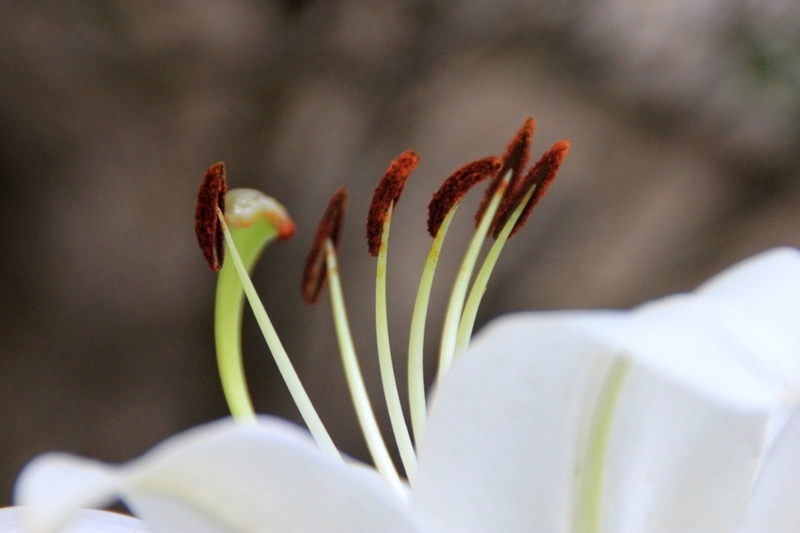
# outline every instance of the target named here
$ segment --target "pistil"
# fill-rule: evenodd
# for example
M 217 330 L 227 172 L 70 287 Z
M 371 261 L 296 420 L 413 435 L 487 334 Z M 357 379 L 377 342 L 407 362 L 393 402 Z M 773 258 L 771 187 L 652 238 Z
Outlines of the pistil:
M 246 382 L 242 363 L 241 340 L 241 328 L 244 305 L 244 292 L 237 272 L 231 261 L 223 264 L 218 276 L 215 306 L 215 337 L 218 367 L 226 399 L 233 417 L 242 421 L 252 421 L 255 417 Z M 225 210 L 229 229 L 245 268 L 249 274 L 266 246 L 277 238 L 281 240 L 288 239 L 294 233 L 294 226 L 285 209 L 279 203 L 256 190 L 248 189 L 234 189 L 227 193 Z M 218 224 L 216 216 L 213 223 Z
M 305 391 L 283 347 L 249 276 L 248 270 L 252 268 L 267 243 L 276 238 L 289 238 L 295 229 L 283 206 L 255 190 L 235 190 L 230 192 L 230 217 L 244 246 L 245 260 L 240 255 L 233 235 L 225 218 L 227 183 L 224 165 L 218 162 L 207 170 L 198 193 L 195 229 L 199 244 L 210 267 L 215 271 L 222 270 L 217 292 L 217 304 L 215 322 L 218 364 L 224 392 L 234 418 L 241 423 L 255 423 L 256 419 L 245 381 L 241 358 L 241 316 L 243 308 L 242 291 L 246 295 L 283 378 L 300 412 L 319 447 L 338 461 L 342 460 Z M 234 269 L 224 265 L 225 243 L 233 260 Z

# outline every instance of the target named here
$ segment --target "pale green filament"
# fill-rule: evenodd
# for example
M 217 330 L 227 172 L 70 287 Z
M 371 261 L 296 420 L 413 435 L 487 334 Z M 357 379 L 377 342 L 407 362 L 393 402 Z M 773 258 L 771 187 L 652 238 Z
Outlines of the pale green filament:
M 577 504 L 575 517 L 576 533 L 600 533 L 602 526 L 602 497 L 606 458 L 615 410 L 626 379 L 631 367 L 628 361 L 618 358 L 609 370 L 597 402 L 588 438 L 580 493 L 576 495 Z
M 413 484 L 417 466 L 417 460 L 403 413 L 395 377 L 391 352 L 388 325 L 386 289 L 387 263 L 389 236 L 394 203 L 389 206 L 386 214 L 377 261 L 376 286 L 376 331 L 380 368 L 385 398 L 394 434 L 409 483 Z
M 402 498 L 406 499 L 406 493 L 389 454 L 377 424 L 361 373 L 346 313 L 335 250 L 331 240 L 327 239 L 325 243 L 326 249 L 326 263 L 333 316 L 344 370 L 356 414 L 369 450 L 378 471 L 386 481 Z
M 408 365 L 408 380 L 410 412 L 415 441 L 418 449 L 424 437 L 427 418 L 427 411 L 425 393 L 424 368 L 424 339 L 427 314 L 432 284 L 444 239 L 457 208 L 457 204 L 448 213 L 444 219 L 432 243 L 421 278 L 414 307 L 410 330 Z
M 500 185 L 491 200 L 470 243 L 457 275 L 451 294 L 446 313 L 444 322 L 439 355 L 439 365 L 437 378 L 440 382 L 451 365 L 454 355 L 458 328 L 470 280 L 482 245 L 507 187 L 511 173 L 510 169 L 503 178 Z
M 534 185 L 514 211 L 493 244 L 474 282 L 462 315 L 458 330 L 455 352 L 456 356 L 467 349 L 473 329 L 479 307 L 490 277 L 502 250 L 510 234 L 517 222 L 536 187 Z
M 332 441 L 313 406 L 295 371 L 283 346 L 250 279 L 222 212 L 218 210 L 218 217 L 222 225 L 229 255 L 230 255 L 243 288 L 261 330 L 290 393 L 313 437 L 320 448 L 331 456 L 341 461 L 341 456 Z

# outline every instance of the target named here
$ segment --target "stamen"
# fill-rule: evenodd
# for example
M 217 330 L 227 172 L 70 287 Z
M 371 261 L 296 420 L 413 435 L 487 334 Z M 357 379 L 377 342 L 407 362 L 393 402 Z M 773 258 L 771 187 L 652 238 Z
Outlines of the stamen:
M 502 250 L 510 234 L 522 212 L 526 203 L 533 194 L 535 189 L 535 184 L 533 188 L 528 189 L 527 193 L 522 202 L 519 203 L 490 249 L 478 274 L 472 286 L 460 320 L 456 342 L 455 352 L 456 356 L 467 349 L 473 329 L 478 309 L 490 277 Z
M 507 190 L 514 190 L 523 170 L 529 159 L 529 151 L 532 140 L 535 127 L 535 123 L 533 117 L 528 117 L 508 146 L 503 158 L 503 166 L 495 179 L 488 187 L 482 200 L 479 208 L 475 216 L 476 225 L 479 224 L 491 200 L 500 186 L 500 182 L 505 178 L 507 172 L 511 170 L 510 184 Z
M 537 162 L 525 178 L 511 194 L 507 195 L 500 208 L 492 230 L 493 236 L 496 239 L 511 214 L 516 208 L 521 198 L 527 194 L 525 190 L 529 187 L 534 187 L 534 193 L 527 201 L 524 209 L 509 236 L 513 237 L 525 223 L 533 209 L 544 195 L 552 182 L 555 178 L 564 158 L 571 147 L 568 141 L 563 140 L 555 143 Z
M 445 318 L 440 349 L 438 379 L 440 380 L 449 368 L 454 356 L 460 319 L 470 279 L 472 275 L 479 252 L 488 231 L 492 226 L 500 202 L 511 185 L 515 187 L 521 172 L 527 162 L 535 124 L 530 116 L 509 144 L 503 159 L 504 163 L 495 180 L 493 180 L 486 192 L 476 215 L 478 226 L 465 256 L 453 287 Z
M 343 367 L 358 421 L 376 468 L 385 480 L 404 499 L 406 494 L 382 437 L 373 411 L 360 369 L 346 312 L 336 256 L 336 247 L 343 222 L 347 195 L 346 191 L 342 186 L 332 197 L 319 225 L 312 248 L 307 260 L 303 278 L 303 292 L 305 300 L 312 305 L 318 300 L 319 294 L 326 278 L 328 279 L 332 311 Z
M 258 324 L 271 351 L 277 366 L 298 409 L 313 437 L 322 451 L 341 461 L 341 456 L 327 432 L 302 385 L 255 289 L 239 254 L 232 236 L 226 223 L 222 211 L 218 210 L 217 217 L 220 222 L 226 243 L 245 294 L 250 304 Z
M 241 332 L 244 298 L 243 288 L 234 265 L 229 262 L 223 265 L 218 276 L 215 307 L 215 331 L 217 362 L 224 393 L 233 417 L 240 421 L 255 421 L 255 414 L 246 383 L 242 361 Z M 226 216 L 231 234 L 247 272 L 251 272 L 259 257 L 267 245 L 276 239 L 285 239 L 290 237 L 294 230 L 294 224 L 283 206 L 272 198 L 252 189 L 233 189 L 228 192 L 226 198 Z M 215 214 L 214 223 L 219 224 Z M 218 234 L 224 239 L 223 231 Z
M 410 330 L 408 364 L 408 379 L 410 412 L 415 441 L 418 448 L 423 438 L 427 417 L 424 374 L 424 338 L 428 307 L 432 285 L 441 248 L 448 229 L 460 201 L 473 186 L 487 178 L 493 177 L 503 163 L 497 157 L 488 157 L 468 164 L 462 167 L 446 180 L 435 194 L 429 205 L 428 230 L 434 238 L 420 281 L 413 313 Z
M 371 254 L 377 253 L 376 292 L 376 336 L 383 389 L 392 428 L 409 483 L 413 484 L 417 467 L 417 460 L 403 412 L 394 371 L 389 337 L 386 286 L 388 250 L 391 218 L 407 179 L 417 164 L 419 158 L 414 152 L 408 151 L 393 161 L 375 191 L 369 213 L 367 227 L 368 240 L 375 232 L 375 226 L 381 224 L 380 241 L 376 250 L 373 242 L 368 242 Z
M 407 495 L 389 454 L 379 429 L 360 370 L 345 307 L 334 244 L 331 239 L 325 239 L 325 254 L 332 309 L 343 366 L 357 417 L 370 453 L 377 469 L 387 483 L 401 498 L 406 499 Z
M 508 170 L 499 183 L 489 203 L 471 240 L 454 283 L 445 316 L 440 347 L 438 373 L 437 380 L 441 381 L 452 363 L 455 352 L 459 324 L 469 284 L 480 250 L 489 230 L 505 192 L 512 174 L 512 170 Z
M 400 198 L 404 189 L 407 178 L 416 167 L 419 159 L 418 155 L 412 150 L 407 150 L 393 160 L 375 191 L 368 215 L 367 228 L 367 240 L 370 253 L 373 257 L 377 257 L 381 242 L 381 237 L 387 212 L 392 204 L 396 205 Z
M 554 179 L 569 148 L 569 142 L 560 141 L 544 154 L 522 181 L 518 182 L 517 190 L 506 196 L 495 220 L 495 224 L 503 223 L 503 226 L 495 226 L 495 240 L 473 284 L 459 324 L 455 350 L 456 354 L 463 352 L 468 346 L 479 307 L 490 277 L 505 243 L 523 226 L 533 208 L 543 196 Z
M 220 224 L 217 220 L 217 209 L 225 211 L 225 195 L 227 191 L 227 186 L 224 165 L 221 161 L 209 167 L 204 176 L 204 179 L 199 188 L 196 207 L 196 222 L 195 227 L 197 239 L 204 256 L 210 268 L 216 272 L 221 269 L 224 259 L 224 247 Z
M 489 177 L 495 177 L 503 165 L 503 161 L 494 156 L 485 158 L 474 161 L 462 167 L 446 180 L 435 194 L 428 207 L 429 214 L 428 221 L 428 231 L 431 237 L 435 237 L 446 215 L 451 211 L 473 186 Z
M 317 301 L 326 279 L 326 263 L 325 242 L 330 239 L 335 248 L 337 246 L 345 214 L 348 194 L 345 188 L 341 187 L 334 194 L 330 200 L 316 233 L 314 242 L 306 260 L 302 283 L 302 293 L 305 300 L 309 305 L 314 305 Z

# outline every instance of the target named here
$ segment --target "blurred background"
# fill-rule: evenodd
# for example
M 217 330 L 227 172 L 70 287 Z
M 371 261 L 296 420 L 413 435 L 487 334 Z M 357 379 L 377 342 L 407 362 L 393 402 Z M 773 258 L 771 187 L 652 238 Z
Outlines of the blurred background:
M 388 284 L 396 369 L 404 390 L 405 352 L 413 299 L 430 240 L 425 230 L 427 203 L 441 181 L 464 162 L 502 152 L 527 115 L 537 119 L 534 159 L 559 138 L 573 145 L 559 177 L 524 229 L 506 248 L 485 297 L 478 324 L 511 311 L 576 307 L 625 307 L 671 292 L 691 289 L 718 269 L 776 244 L 800 246 L 800 6 L 792 0 L 511 0 L 169 1 L 161 2 L 0 0 L 0 211 L 0 503 L 8 505 L 16 472 L 36 453 L 61 449 L 115 462 L 130 459 L 176 431 L 227 414 L 215 369 L 212 322 L 215 276 L 203 262 L 193 234 L 194 200 L 205 168 L 224 159 L 231 186 L 256 187 L 281 200 L 298 224 L 294 240 L 273 245 L 256 269 L 254 280 L 293 360 L 335 441 L 349 454 L 366 457 L 340 367 L 326 294 L 316 308 L 303 305 L 299 288 L 302 266 L 318 221 L 333 190 L 344 184 L 352 196 L 339 254 L 345 292 L 363 368 L 383 427 L 389 431 L 378 375 L 374 335 L 374 261 L 367 253 L 363 227 L 372 191 L 391 159 L 410 146 L 422 156 L 393 221 Z M 300 420 L 250 314 L 244 325 L 246 366 L 257 410 Z M 428 379 L 432 378 L 436 344 L 451 281 L 470 233 L 478 192 L 463 204 L 445 247 L 428 319 Z

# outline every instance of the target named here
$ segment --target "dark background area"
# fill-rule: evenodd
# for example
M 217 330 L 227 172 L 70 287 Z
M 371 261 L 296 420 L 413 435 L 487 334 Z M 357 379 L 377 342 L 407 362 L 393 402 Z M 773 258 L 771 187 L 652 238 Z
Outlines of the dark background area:
M 422 156 L 393 221 L 389 271 L 390 322 L 398 375 L 404 390 L 406 336 L 416 288 L 430 240 L 425 231 L 426 205 L 441 181 L 461 164 L 501 152 L 528 114 L 537 118 L 534 158 L 559 138 L 573 144 L 559 178 L 522 233 L 509 243 L 489 286 L 478 321 L 517 310 L 581 307 L 625 307 L 671 292 L 690 289 L 720 268 L 770 246 L 800 244 L 800 29 L 800 7 L 790 0 L 634 0 L 366 1 L 30 1 L 0 0 L 0 325 L 0 499 L 9 504 L 14 477 L 27 460 L 46 450 L 66 450 L 114 462 L 130 459 L 176 431 L 227 414 L 215 369 L 212 326 L 215 277 L 205 266 L 192 234 L 195 192 L 206 167 L 224 159 L 232 186 L 256 187 L 282 201 L 299 228 L 293 240 L 269 248 L 253 278 L 297 369 L 338 445 L 358 458 L 366 456 L 340 368 L 326 295 L 315 309 L 303 305 L 299 289 L 302 266 L 317 222 L 332 192 L 342 184 L 350 189 L 350 208 L 340 249 L 341 271 L 362 367 L 387 437 L 390 433 L 379 384 L 374 336 L 374 261 L 365 250 L 364 221 L 373 189 L 391 159 L 410 146 Z M 245 358 L 256 409 L 298 421 L 297 413 L 249 314 L 245 324 Z M 478 193 L 462 206 L 447 242 L 434 290 L 428 327 L 428 378 L 432 378 L 435 348 L 450 281 L 470 232 Z

